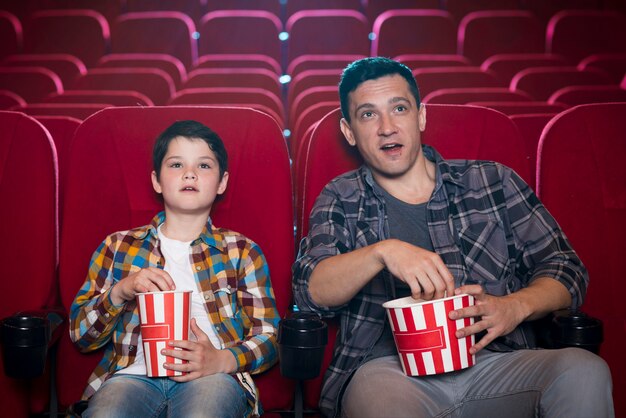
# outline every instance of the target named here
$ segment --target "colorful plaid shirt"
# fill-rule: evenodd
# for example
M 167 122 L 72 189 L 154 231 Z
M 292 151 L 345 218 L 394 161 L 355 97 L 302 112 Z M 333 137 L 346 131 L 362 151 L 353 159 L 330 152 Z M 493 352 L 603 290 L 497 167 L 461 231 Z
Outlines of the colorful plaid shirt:
M 456 286 L 473 283 L 481 284 L 490 295 L 506 295 L 525 287 L 536 278 L 549 276 L 564 284 L 571 294 L 573 308 L 582 304 L 588 282 L 587 272 L 558 225 L 527 184 L 512 170 L 495 162 L 483 161 L 445 160 L 431 147 L 423 145 L 426 158 L 436 163 L 436 185 L 427 207 L 427 222 L 433 246 L 454 277 Z M 293 287 L 295 300 L 300 309 L 318 312 L 327 317 L 339 316 L 340 326 L 331 364 L 326 372 L 319 406 L 326 417 L 339 414 L 341 396 L 351 375 L 364 361 L 383 331 L 386 316 L 381 304 L 394 297 L 393 278 L 385 269 L 372 280 L 346 305 L 331 308 L 317 305 L 309 294 L 308 283 L 312 272 L 318 263 L 329 257 L 373 244 L 389 237 L 385 203 L 380 187 L 374 181 L 370 170 L 365 166 L 335 178 L 323 189 L 311 212 L 309 235 L 302 240 L 298 258 L 293 267 Z M 518 328 L 490 345 L 492 349 L 508 350 L 535 346 L 535 340 L 530 323 L 522 323 Z
M 238 366 L 237 373 L 233 374 L 247 394 L 254 411 L 258 411 L 258 392 L 250 376 L 270 368 L 277 360 L 276 333 L 279 319 L 267 264 L 261 249 L 253 242 L 236 232 L 214 227 L 209 219 L 201 235 L 191 243 L 190 257 L 197 284 L 204 298 L 207 312 L 216 333 L 225 348 L 235 356 Z M 166 219 L 163 212 L 155 216 L 149 225 L 109 235 L 93 254 L 86 280 L 76 297 L 70 312 L 70 338 L 82 352 L 87 352 L 104 347 L 104 356 L 90 377 L 83 397 L 88 398 L 114 373 L 128 366 L 134 361 L 139 334 L 139 319 L 136 301 L 130 301 L 122 305 L 113 305 L 110 296 L 111 289 L 126 276 L 147 267 L 163 268 L 165 261 L 159 247 L 157 228 Z

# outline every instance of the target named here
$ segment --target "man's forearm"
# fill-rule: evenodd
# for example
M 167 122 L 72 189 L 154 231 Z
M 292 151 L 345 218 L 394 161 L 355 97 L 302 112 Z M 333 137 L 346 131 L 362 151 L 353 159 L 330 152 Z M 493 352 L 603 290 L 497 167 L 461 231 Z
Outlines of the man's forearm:
M 553 311 L 566 308 L 570 306 L 572 301 L 571 295 L 563 284 L 553 278 L 547 277 L 542 277 L 533 281 L 529 286 L 518 291 L 507 297 L 513 298 L 519 302 L 525 314 L 525 320 L 533 320 L 541 318 Z

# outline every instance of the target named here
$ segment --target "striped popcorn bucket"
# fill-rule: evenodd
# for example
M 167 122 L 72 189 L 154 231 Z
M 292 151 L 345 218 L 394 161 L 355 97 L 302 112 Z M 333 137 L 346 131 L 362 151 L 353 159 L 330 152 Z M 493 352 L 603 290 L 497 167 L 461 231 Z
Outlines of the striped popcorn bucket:
M 456 330 L 470 325 L 474 323 L 474 318 L 465 318 L 453 321 L 448 318 L 448 313 L 453 310 L 474 305 L 474 296 L 465 294 L 429 301 L 415 300 L 411 296 L 390 301 L 383 304 L 387 311 L 398 352 L 404 372 L 409 376 L 418 376 L 438 374 L 462 369 L 472 366 L 475 362 L 474 356 L 469 354 L 469 349 L 474 343 L 474 335 L 459 339 L 455 335 Z
M 181 363 L 185 361 L 162 355 L 161 350 L 165 348 L 168 341 L 175 340 L 188 340 L 189 336 L 191 305 L 191 297 L 192 291 L 165 291 L 136 294 L 136 298 L 139 309 L 140 327 L 147 373 L 149 377 L 179 376 L 184 373 L 162 368 L 164 363 Z

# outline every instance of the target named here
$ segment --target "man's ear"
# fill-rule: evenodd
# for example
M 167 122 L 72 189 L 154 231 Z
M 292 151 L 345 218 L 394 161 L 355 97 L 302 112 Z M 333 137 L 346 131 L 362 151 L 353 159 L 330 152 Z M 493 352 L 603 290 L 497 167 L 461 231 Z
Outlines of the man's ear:
M 162 189 L 159 182 L 157 178 L 157 175 L 155 171 L 152 171 L 151 176 L 151 177 L 153 188 L 158 194 L 161 194 L 162 193 Z
M 229 176 L 229 174 L 226 170 L 223 174 L 222 178 L 221 178 L 219 186 L 218 185 L 217 195 L 220 195 L 224 193 L 227 187 Z
M 354 135 L 348 121 L 344 118 L 341 118 L 340 123 L 340 128 L 344 136 L 347 141 L 351 146 L 355 146 L 356 145 L 356 141 L 355 140 Z
M 424 132 L 425 131 L 426 123 L 426 107 L 424 103 L 421 103 L 420 106 L 418 113 L 418 125 L 420 132 Z

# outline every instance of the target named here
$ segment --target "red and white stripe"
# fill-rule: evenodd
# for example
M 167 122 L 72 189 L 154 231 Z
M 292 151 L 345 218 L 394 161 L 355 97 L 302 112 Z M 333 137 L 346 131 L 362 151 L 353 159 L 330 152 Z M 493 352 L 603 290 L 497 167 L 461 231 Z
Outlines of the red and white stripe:
M 473 297 L 468 294 L 455 297 L 447 298 L 400 308 L 388 308 L 387 310 L 398 351 L 405 374 L 412 376 L 432 375 L 466 368 L 474 364 L 474 356 L 469 354 L 469 349 L 474 343 L 474 335 L 459 339 L 455 335 L 456 330 L 473 324 L 474 318 L 466 318 L 453 321 L 448 318 L 447 312 L 469 306 L 473 303 Z

